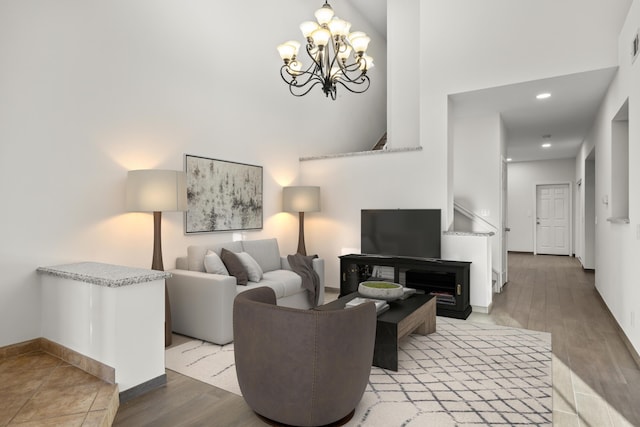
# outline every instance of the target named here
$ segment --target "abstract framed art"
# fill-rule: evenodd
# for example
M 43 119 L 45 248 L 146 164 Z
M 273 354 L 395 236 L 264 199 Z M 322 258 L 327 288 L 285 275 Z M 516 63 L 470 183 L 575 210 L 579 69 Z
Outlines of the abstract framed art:
M 185 234 L 225 231 L 263 229 L 263 168 L 259 166 L 189 155 L 185 155 L 185 167 L 187 178 L 187 210 L 185 216 Z

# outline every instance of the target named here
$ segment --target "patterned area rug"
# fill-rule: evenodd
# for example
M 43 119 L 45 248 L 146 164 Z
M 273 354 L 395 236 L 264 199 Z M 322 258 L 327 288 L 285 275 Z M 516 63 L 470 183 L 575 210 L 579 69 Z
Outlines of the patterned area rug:
M 348 426 L 495 426 L 550 426 L 552 422 L 551 336 L 547 333 L 437 317 L 437 332 L 427 336 L 411 335 L 402 341 L 399 352 L 399 371 L 395 372 L 373 367 L 367 389 Z M 233 344 L 222 346 L 194 340 L 166 351 L 166 367 L 241 396 L 235 373 Z

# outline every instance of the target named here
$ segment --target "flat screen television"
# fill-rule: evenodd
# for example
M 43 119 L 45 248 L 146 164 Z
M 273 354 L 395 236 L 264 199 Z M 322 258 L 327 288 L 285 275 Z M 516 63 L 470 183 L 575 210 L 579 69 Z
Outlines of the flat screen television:
M 430 258 L 441 259 L 441 209 L 388 209 L 366 210 L 362 209 L 361 214 L 361 253 L 366 254 Z

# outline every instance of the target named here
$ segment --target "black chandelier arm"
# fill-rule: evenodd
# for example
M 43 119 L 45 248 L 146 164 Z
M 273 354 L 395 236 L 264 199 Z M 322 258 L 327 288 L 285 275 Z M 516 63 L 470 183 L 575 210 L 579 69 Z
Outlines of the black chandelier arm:
M 288 65 L 284 64 L 281 68 L 281 78 L 288 84 L 290 92 L 295 96 L 302 96 L 307 94 L 311 89 L 319 84 L 325 85 L 325 80 L 319 76 L 310 71 L 311 67 L 307 70 L 297 72 L 297 76 L 290 73 Z M 296 93 L 296 89 L 303 90 L 299 93 Z M 302 75 L 303 79 L 299 79 Z
M 311 81 L 316 80 L 321 83 L 326 80 L 316 73 L 316 69 L 311 70 L 312 66 L 306 70 L 302 71 L 295 71 L 295 75 L 291 70 L 288 65 L 282 65 L 280 74 L 283 80 L 288 84 L 293 84 L 296 86 L 304 86 L 311 82 Z
M 343 69 L 343 65 L 342 60 L 339 59 L 338 54 L 340 50 L 339 48 L 339 44 L 335 41 L 333 44 L 333 52 L 332 59 L 329 64 L 329 61 L 327 61 L 327 69 L 329 73 L 336 63 L 337 62 L 339 68 Z
M 345 64 L 341 62 L 341 66 L 340 64 L 341 69 L 342 69 L 349 72 L 354 72 L 358 71 L 362 72 L 362 70 L 360 70 L 360 62 L 354 62 L 350 64 Z
M 311 52 L 314 48 L 315 47 L 312 43 L 308 43 L 306 46 L 306 50 L 308 57 L 312 60 L 314 65 L 315 65 L 315 70 L 321 70 L 322 72 L 323 66 L 321 62 L 324 57 L 326 57 L 326 52 L 323 51 L 326 49 L 326 45 L 322 52 L 317 47 L 318 51 L 316 53 L 320 59 L 316 59 L 316 56 Z M 310 70 L 313 66 L 312 64 L 307 70 Z
M 363 84 L 365 80 L 369 80 L 368 76 L 363 72 L 359 73 L 353 77 L 349 74 L 353 74 L 353 72 L 343 72 L 341 76 L 336 80 L 355 84 L 359 84 L 357 85 Z
M 322 84 L 322 82 L 318 80 L 311 84 L 307 87 L 308 83 L 308 82 L 303 85 L 301 85 L 289 84 L 289 90 L 291 94 L 297 97 L 301 97 L 309 93 L 313 88 L 319 84 Z M 300 93 L 296 93 L 296 89 L 301 89 L 299 90 L 306 89 L 303 91 L 298 92 Z
M 360 81 L 352 80 L 348 80 L 348 82 L 357 85 L 354 87 L 350 86 L 345 83 L 339 79 L 335 81 L 349 91 L 353 93 L 362 93 L 368 90 L 370 86 L 370 80 L 367 75 L 363 75 L 360 79 L 356 79 Z M 365 85 L 361 88 L 360 87 L 361 85 Z

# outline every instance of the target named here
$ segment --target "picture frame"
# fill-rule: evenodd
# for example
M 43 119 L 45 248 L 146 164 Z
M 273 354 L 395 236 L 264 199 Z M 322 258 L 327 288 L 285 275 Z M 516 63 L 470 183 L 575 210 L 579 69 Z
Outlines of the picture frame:
M 187 209 L 185 213 L 185 234 L 246 230 L 257 230 L 263 228 L 263 167 L 259 166 L 192 155 L 185 154 L 185 169 L 187 177 Z

